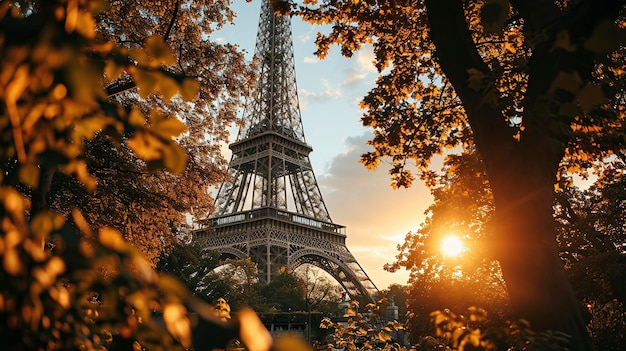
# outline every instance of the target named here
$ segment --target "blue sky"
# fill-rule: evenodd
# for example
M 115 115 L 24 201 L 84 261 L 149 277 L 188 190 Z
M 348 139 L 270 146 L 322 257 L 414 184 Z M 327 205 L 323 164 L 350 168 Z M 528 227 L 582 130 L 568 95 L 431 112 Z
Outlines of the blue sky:
M 387 168 L 384 163 L 375 171 L 366 170 L 358 161 L 361 154 L 370 149 L 365 143 L 371 136 L 371 131 L 360 124 L 362 113 L 358 106 L 360 99 L 373 87 L 377 74 L 372 64 L 373 56 L 371 48 L 364 48 L 349 59 L 342 57 L 337 47 L 333 47 L 327 57 L 320 61 L 313 54 L 315 47 L 314 42 L 317 32 L 324 32 L 326 28 L 302 22 L 299 18 L 292 18 L 292 30 L 299 100 L 306 140 L 313 148 L 310 159 L 326 205 L 334 222 L 347 227 L 347 246 L 373 282 L 381 290 L 393 283 L 406 284 L 409 275 L 406 271 L 391 273 L 383 271 L 383 264 L 392 262 L 397 252 L 396 246 L 401 243 L 407 232 L 416 230 L 424 219 L 423 213 L 431 201 L 430 194 L 422 184 L 417 182 L 409 189 L 392 190 Z M 237 17 L 232 25 L 228 24 L 225 29 L 213 36 L 213 40 L 221 40 L 235 44 L 246 50 L 250 59 L 254 53 L 261 0 L 254 0 L 249 3 L 244 0 L 235 0 L 234 5 Z

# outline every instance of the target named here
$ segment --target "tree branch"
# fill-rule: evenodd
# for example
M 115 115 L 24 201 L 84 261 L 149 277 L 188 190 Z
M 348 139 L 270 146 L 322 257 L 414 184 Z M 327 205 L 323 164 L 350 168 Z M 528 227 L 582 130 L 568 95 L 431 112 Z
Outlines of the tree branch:
M 562 13 L 558 6 L 552 1 L 538 0 L 510 0 L 510 2 L 515 11 L 517 11 L 524 20 L 524 28 L 526 32 L 536 32 L 548 26 L 562 16 Z
M 112 83 L 105 88 L 107 95 L 108 99 L 114 96 L 134 88 L 137 86 L 134 80 L 131 78 L 130 80 L 126 81 L 119 81 L 119 80 Z
M 476 90 L 469 85 L 470 76 L 468 71 L 472 69 L 482 72 L 486 77 L 490 75 L 491 71 L 488 65 L 484 61 L 478 51 L 465 17 L 464 9 L 462 0 L 426 0 L 425 4 L 430 28 L 430 37 L 436 48 L 436 56 L 443 72 L 454 88 L 465 108 L 479 150 L 485 161 L 493 159 L 484 154 L 498 151 L 507 146 L 512 147 L 515 141 L 513 137 L 514 131 L 506 125 L 506 121 L 498 106 L 484 101 L 485 92 Z M 491 94 L 499 94 L 496 90 Z M 485 82 L 486 85 L 494 82 Z M 489 171 L 490 165 L 486 164 Z
M 168 40 L 171 33 L 171 31 L 175 23 L 177 18 L 180 5 L 180 0 L 176 0 L 174 12 L 166 30 L 166 31 L 163 36 L 165 42 Z

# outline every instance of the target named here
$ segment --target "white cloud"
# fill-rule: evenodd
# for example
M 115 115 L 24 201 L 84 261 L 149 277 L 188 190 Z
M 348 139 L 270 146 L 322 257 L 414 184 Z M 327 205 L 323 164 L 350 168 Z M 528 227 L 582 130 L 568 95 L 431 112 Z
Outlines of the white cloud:
M 366 45 L 359 50 L 356 56 L 356 58 L 360 71 L 373 72 L 377 72 L 377 70 L 373 63 L 375 59 L 372 45 Z
M 346 74 L 346 77 L 341 85 L 347 87 L 354 87 L 358 86 L 366 80 L 367 76 L 371 73 L 376 73 L 377 71 L 373 63 L 374 59 L 374 54 L 371 45 L 368 45 L 361 48 L 356 54 L 354 58 L 356 60 L 356 64 L 345 70 Z
M 320 62 L 320 61 L 317 57 L 313 56 L 307 56 L 303 58 L 303 62 L 306 63 L 315 64 Z
M 346 78 L 341 84 L 342 86 L 349 87 L 355 87 L 360 85 L 366 79 L 367 75 L 368 74 L 354 69 L 350 69 L 346 71 L 348 74 Z
M 344 152 L 331 159 L 327 164 L 325 172 L 317 177 L 325 202 L 334 221 L 347 227 L 347 246 L 372 280 L 381 289 L 392 283 L 406 284 L 408 273 L 404 271 L 391 274 L 382 269 L 384 263 L 392 263 L 397 252 L 396 246 L 402 243 L 404 236 L 410 231 L 415 231 L 425 219 L 423 213 L 432 200 L 430 193 L 422 183 L 416 181 L 410 189 L 393 190 L 390 186 L 390 180 L 387 167 L 383 163 L 378 169 L 370 171 L 358 162 L 360 155 L 369 150 L 365 143 L 370 137 L 369 133 L 358 137 L 350 137 L 345 140 L 346 148 Z
M 304 102 L 305 107 L 310 103 L 317 103 L 326 101 L 330 99 L 336 100 L 341 98 L 342 94 L 341 90 L 334 87 L 332 85 L 328 80 L 324 79 L 323 78 L 322 83 L 325 89 L 320 92 L 315 92 L 304 89 L 300 89 L 298 93 L 301 99 L 301 103 Z M 301 104 L 301 108 L 303 107 Z
M 305 43 L 309 41 L 310 39 L 310 32 L 308 32 L 298 35 L 298 39 L 301 43 Z

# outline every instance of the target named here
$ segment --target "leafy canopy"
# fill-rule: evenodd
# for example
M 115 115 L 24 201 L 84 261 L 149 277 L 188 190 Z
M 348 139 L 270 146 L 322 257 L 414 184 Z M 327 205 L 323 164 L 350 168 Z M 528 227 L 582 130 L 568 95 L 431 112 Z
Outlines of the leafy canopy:
M 392 187 L 409 187 L 415 177 L 406 166 L 408 161 L 415 162 L 422 177 L 429 178 L 428 166 L 431 159 L 449 149 L 472 144 L 475 131 L 471 129 L 464 103 L 446 75 L 442 71 L 431 35 L 431 23 L 423 1 L 389 1 L 385 2 L 332 0 L 321 3 L 313 0 L 304 2 L 303 6 L 291 5 L 290 10 L 309 22 L 331 25 L 329 33 L 318 33 L 316 42 L 318 47 L 317 55 L 323 58 L 334 44 L 339 46 L 342 54 L 348 57 L 364 46 L 371 46 L 375 56 L 374 64 L 380 73 L 375 86 L 363 99 L 360 105 L 364 110 L 363 125 L 373 129 L 374 137 L 368 142 L 374 150 L 363 155 L 361 161 L 367 168 L 376 168 L 383 158 L 390 158 Z M 597 162 L 614 153 L 622 153 L 626 144 L 624 118 L 626 113 L 624 87 L 626 75 L 624 38 L 626 25 L 622 16 L 614 23 L 604 21 L 579 42 L 565 29 L 557 34 L 556 47 L 572 55 L 581 53 L 578 48 L 589 50 L 598 60 L 589 81 L 581 85 L 586 77 L 581 77 L 569 67 L 565 67 L 555 76 L 548 89 L 549 96 L 539 102 L 554 121 L 548 123 L 549 132 L 557 139 L 569 140 L 561 172 L 565 173 L 602 166 Z M 529 61 L 534 49 L 551 34 L 547 31 L 537 33 L 519 14 L 514 12 L 506 0 L 464 1 L 463 8 L 475 49 L 486 66 L 470 68 L 463 73 L 470 89 L 479 94 L 479 103 L 500 108 L 502 121 L 508 125 L 509 142 L 519 140 L 527 126 L 523 114 L 529 74 Z M 566 0 L 560 6 L 569 6 Z
M 184 1 L 143 1 L 116 1 L 95 16 L 97 34 L 119 46 L 128 56 L 108 61 L 104 68 L 103 84 L 109 100 L 142 113 L 136 113 L 131 117 L 140 124 L 144 118 L 147 123 L 160 125 L 173 131 L 180 127 L 172 124 L 173 117 L 189 127 L 177 136 L 177 141 L 185 154 L 166 158 L 182 174 L 178 176 L 161 169 L 158 160 L 140 160 L 133 152 L 149 142 L 123 136 L 116 146 L 108 137 L 100 135 L 92 141 L 86 143 L 85 163 L 89 172 L 98 183 L 98 187 L 90 192 L 76 185 L 72 178 L 55 172 L 48 196 L 51 207 L 66 214 L 73 206 L 80 208 L 91 224 L 111 226 L 124 232 L 124 237 L 135 244 L 153 263 L 163 248 L 175 241 L 189 215 L 203 218 L 212 211 L 213 201 L 210 188 L 224 179 L 226 167 L 219 145 L 227 139 L 229 126 L 234 122 L 241 99 L 252 80 L 254 67 L 244 60 L 243 52 L 235 45 L 218 43 L 212 40 L 214 31 L 232 19 L 235 14 L 228 8 L 229 2 L 208 1 L 191 4 Z M 179 81 L 185 89 L 198 90 L 191 102 L 177 94 L 176 87 Z M 142 72 L 150 72 L 154 67 L 162 70 L 164 74 L 158 80 Z M 133 76 L 119 63 L 129 64 L 138 73 Z M 169 118 L 162 122 L 151 110 Z M 154 57 L 162 58 L 161 62 L 154 61 Z
M 154 89 L 169 89 L 166 98 L 195 99 L 198 86 L 194 79 L 163 68 L 171 62 L 171 56 L 161 37 L 152 35 L 144 39 L 145 50 L 129 50 L 97 34 L 94 14 L 106 9 L 106 2 L 93 0 L 60 1 L 26 1 L 0 3 L 0 164 L 0 222 L 0 341 L 13 350 L 122 350 L 147 348 L 157 350 L 183 350 L 192 346 L 192 327 L 186 311 L 191 306 L 201 315 L 210 339 L 220 340 L 237 336 L 252 350 L 266 350 L 269 344 L 268 335 L 252 310 L 242 310 L 234 327 L 229 330 L 219 323 L 211 308 L 189 298 L 189 294 L 182 284 L 169 276 L 156 274 L 143 256 L 114 229 L 106 226 L 93 229 L 79 210 L 73 209 L 63 215 L 49 210 L 45 201 L 51 173 L 59 172 L 76 178 L 80 186 L 92 191 L 97 185 L 85 162 L 85 142 L 106 134 L 116 146 L 125 141 L 136 157 L 147 165 L 164 168 L 176 175 L 185 168 L 186 152 L 174 139 L 187 129 L 183 122 L 157 109 L 145 111 L 110 100 L 100 81 L 110 67 L 124 72 L 147 94 Z M 162 313 L 163 320 L 160 324 L 152 317 L 155 311 Z

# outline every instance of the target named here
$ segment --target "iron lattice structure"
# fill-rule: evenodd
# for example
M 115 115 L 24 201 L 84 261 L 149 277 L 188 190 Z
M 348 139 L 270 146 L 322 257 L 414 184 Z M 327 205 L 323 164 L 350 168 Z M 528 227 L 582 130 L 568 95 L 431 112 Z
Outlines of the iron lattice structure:
M 221 252 L 225 257 L 242 258 L 250 257 L 257 265 L 260 280 L 267 283 L 282 268 L 294 269 L 303 264 L 312 264 L 326 271 L 336 279 L 352 298 L 368 302 L 373 301 L 377 289 L 346 246 L 345 227 L 332 222 L 320 191 L 308 156 L 312 149 L 305 141 L 297 93 L 290 17 L 274 14 L 268 1 L 263 1 L 255 51 L 261 67 L 259 79 L 247 103 L 243 116 L 245 125 L 240 129 L 236 141 L 230 145 L 232 156 L 229 166 L 230 180 L 222 184 L 216 198 L 216 210 L 212 217 L 203 222 L 203 227 L 196 231 L 196 235 L 206 241 L 207 248 Z

